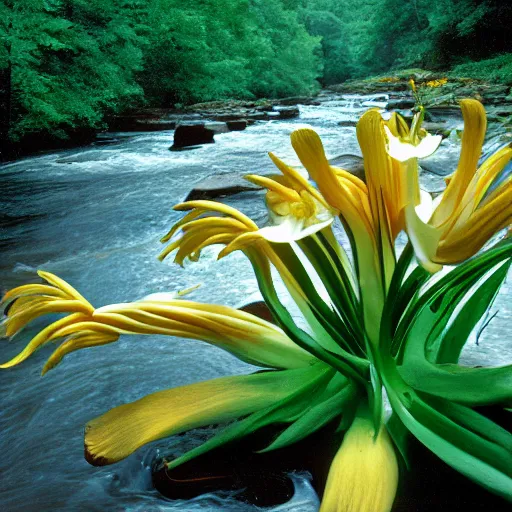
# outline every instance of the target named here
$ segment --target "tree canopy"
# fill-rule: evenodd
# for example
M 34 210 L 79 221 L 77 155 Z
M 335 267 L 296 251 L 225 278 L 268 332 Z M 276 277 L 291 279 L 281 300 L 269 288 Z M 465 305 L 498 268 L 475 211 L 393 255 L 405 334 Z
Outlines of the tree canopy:
M 164 107 L 214 99 L 276 97 L 314 93 L 323 85 L 409 67 L 448 69 L 454 66 L 480 74 L 471 64 L 482 59 L 494 58 L 500 65 L 499 81 L 512 81 L 509 26 L 512 19 L 512 5 L 497 0 L 338 0 L 102 0 L 1 0 L 0 9 L 0 137 L 13 144 L 31 137 L 64 138 L 77 131 L 101 129 L 105 115 L 140 106 Z M 492 63 L 480 69 L 494 68 Z

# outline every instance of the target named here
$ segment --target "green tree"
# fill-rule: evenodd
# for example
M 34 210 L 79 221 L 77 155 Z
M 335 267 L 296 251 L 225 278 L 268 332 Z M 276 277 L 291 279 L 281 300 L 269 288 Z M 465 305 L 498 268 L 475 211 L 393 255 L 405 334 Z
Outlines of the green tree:
M 0 13 L 0 28 L 3 44 L 0 49 L 0 67 L 2 78 L 1 124 L 4 138 L 17 142 L 34 133 L 51 137 L 65 138 L 70 131 L 99 127 L 105 112 L 118 110 L 143 92 L 134 80 L 134 74 L 140 67 L 142 54 L 138 46 L 139 37 L 127 13 L 132 9 L 132 3 L 121 0 L 102 2 L 98 0 L 48 0 L 44 2 L 36 0 L 3 0 Z

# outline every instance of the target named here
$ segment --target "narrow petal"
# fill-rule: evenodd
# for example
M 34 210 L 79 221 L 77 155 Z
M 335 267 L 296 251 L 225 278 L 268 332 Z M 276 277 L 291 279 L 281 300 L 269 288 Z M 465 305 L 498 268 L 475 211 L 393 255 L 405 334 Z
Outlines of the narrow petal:
M 52 354 L 45 364 L 42 371 L 43 376 L 50 370 L 57 366 L 68 353 L 82 349 L 105 345 L 117 341 L 119 337 L 118 335 L 109 335 L 93 331 L 87 332 L 86 330 L 82 335 L 70 338 L 60 345 Z
M 148 302 L 130 303 L 105 306 L 96 310 L 92 319 L 102 324 L 111 325 L 126 333 L 143 334 L 164 334 L 201 340 L 219 347 L 233 354 L 240 359 L 255 365 L 266 367 L 291 368 L 307 366 L 315 359 L 293 343 L 279 328 L 252 315 L 227 307 L 220 310 L 213 305 L 203 304 L 201 308 L 181 306 L 188 301 L 179 300 L 174 303 Z M 84 325 L 84 329 L 91 328 Z M 69 330 L 66 335 L 72 334 Z
M 185 211 L 197 208 L 206 212 L 216 212 L 236 219 L 251 229 L 257 228 L 254 222 L 240 211 L 234 208 L 219 202 L 204 200 L 198 200 L 194 201 L 189 201 L 177 204 L 173 208 L 178 211 Z
M 89 317 L 80 313 L 74 313 L 53 323 L 44 329 L 35 336 L 24 349 L 22 352 L 6 363 L 0 365 L 0 368 L 8 368 L 19 364 L 25 360 L 43 345 L 48 343 L 54 332 L 70 324 L 84 320 Z
M 464 123 L 464 130 L 462 140 L 461 153 L 456 171 L 451 178 L 440 204 L 433 216 L 433 221 L 434 225 L 439 226 L 447 222 L 457 209 L 476 171 L 481 152 L 487 126 L 485 109 L 481 103 L 476 100 L 467 99 L 460 102 Z
M 357 416 L 344 438 L 342 444 L 333 461 L 330 469 L 323 499 L 320 508 L 320 512 L 389 512 L 392 507 L 398 484 L 398 466 L 395 452 L 388 434 L 384 426 L 375 439 L 373 422 L 369 419 Z
M 436 258 L 442 262 L 455 263 L 461 262 L 472 256 L 485 245 L 485 244 L 496 232 L 509 226 L 512 222 L 512 181 L 508 187 L 503 189 L 492 200 L 487 202 L 483 207 L 479 208 L 473 213 L 466 224 L 457 230 L 452 230 L 441 242 L 437 252 Z
M 147 443 L 197 427 L 226 422 L 252 413 L 275 403 L 293 392 L 313 370 L 307 369 L 260 373 L 246 376 L 226 377 L 158 392 L 147 396 L 137 401 L 119 406 L 88 423 L 85 434 L 85 456 L 88 462 L 97 466 L 111 464 L 123 459 Z
M 319 136 L 313 129 L 303 128 L 292 132 L 291 137 L 292 145 L 302 163 L 312 178 L 317 184 L 322 194 L 328 203 L 333 207 L 338 209 L 342 209 L 344 203 L 340 186 L 336 174 L 331 168 L 325 154 L 323 146 Z

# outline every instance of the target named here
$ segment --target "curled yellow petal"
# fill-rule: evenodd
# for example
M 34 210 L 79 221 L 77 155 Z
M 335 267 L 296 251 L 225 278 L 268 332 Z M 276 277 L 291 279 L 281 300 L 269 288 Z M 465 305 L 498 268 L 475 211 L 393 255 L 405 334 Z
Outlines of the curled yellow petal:
M 198 209 L 204 212 L 210 211 L 222 214 L 236 219 L 251 229 L 257 228 L 257 225 L 248 217 L 236 209 L 222 203 L 206 200 L 197 200 L 193 201 L 189 201 L 177 204 L 173 208 L 178 211 L 185 211 L 193 209 Z
M 22 352 L 6 363 L 0 365 L 0 368 L 8 368 L 19 364 L 25 360 L 43 345 L 49 342 L 54 332 L 68 325 L 88 318 L 87 316 L 80 313 L 74 313 L 53 323 L 44 329 L 35 336 L 23 350 Z
M 92 312 L 94 308 L 79 292 L 65 281 L 59 277 L 49 272 L 39 270 L 38 275 L 57 288 L 61 290 L 67 294 L 72 298 L 77 300 L 81 302 L 88 307 L 89 311 Z
M 395 452 L 388 434 L 384 426 L 375 439 L 373 423 L 370 418 L 360 417 L 356 418 L 344 437 L 342 444 L 333 461 L 330 469 L 323 499 L 320 508 L 320 512 L 390 512 L 398 486 L 398 466 Z
M 45 364 L 42 371 L 43 376 L 50 370 L 57 366 L 67 354 L 81 349 L 104 345 L 118 340 L 119 335 L 108 335 L 92 331 L 85 331 L 82 335 L 70 338 L 60 345 L 52 354 Z
M 460 104 L 464 121 L 464 128 L 462 142 L 461 153 L 457 169 L 450 180 L 441 202 L 434 213 L 432 221 L 434 225 L 439 226 L 447 222 L 457 209 L 465 193 L 467 188 L 476 172 L 478 163 L 481 153 L 487 125 L 485 109 L 479 101 L 471 99 L 464 99 Z

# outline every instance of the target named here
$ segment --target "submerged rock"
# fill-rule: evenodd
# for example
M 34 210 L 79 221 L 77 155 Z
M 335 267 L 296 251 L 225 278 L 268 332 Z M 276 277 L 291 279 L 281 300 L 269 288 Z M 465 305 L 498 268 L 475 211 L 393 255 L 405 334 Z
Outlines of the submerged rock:
M 246 180 L 239 173 L 231 172 L 230 173 L 216 174 L 209 176 L 197 183 L 187 196 L 185 200 L 211 199 L 233 195 L 245 191 L 252 191 L 259 190 L 262 188 Z
M 365 181 L 364 167 L 363 158 L 359 156 L 350 154 L 343 154 L 345 155 L 340 155 L 329 160 L 329 163 L 333 166 L 341 168 L 349 172 L 364 181 Z
M 355 119 L 350 119 L 348 120 L 344 120 L 337 122 L 338 126 L 345 127 L 355 127 L 358 121 Z
M 270 443 L 283 428 L 278 426 L 265 427 L 247 437 L 211 451 L 172 470 L 167 470 L 158 460 L 154 466 L 152 477 L 154 488 L 169 499 L 189 499 L 202 494 L 217 491 L 241 491 L 236 495 L 236 499 L 262 507 L 274 506 L 289 501 L 293 495 L 294 489 L 293 484 L 288 475 L 292 471 L 307 471 L 313 475 L 313 484 L 319 493 L 324 487 L 330 463 L 339 444 L 339 435 L 333 434 L 339 422 L 335 421 L 305 439 L 288 447 L 262 454 L 256 453 Z
M 254 315 L 262 319 L 272 323 L 276 323 L 274 318 L 267 304 L 263 301 L 256 301 L 245 305 L 237 309 L 241 310 Z

